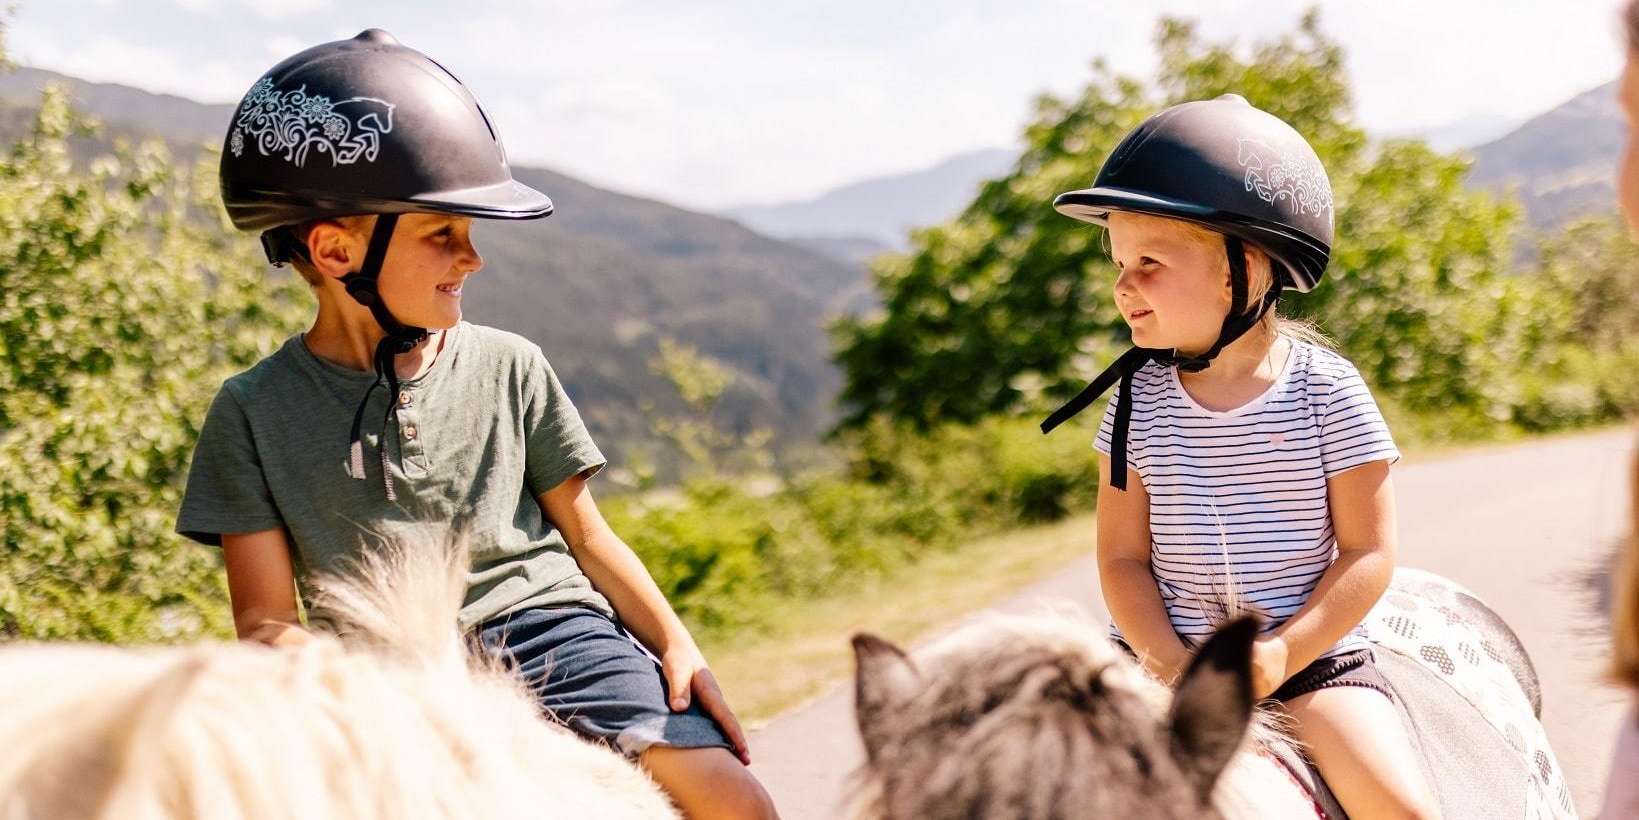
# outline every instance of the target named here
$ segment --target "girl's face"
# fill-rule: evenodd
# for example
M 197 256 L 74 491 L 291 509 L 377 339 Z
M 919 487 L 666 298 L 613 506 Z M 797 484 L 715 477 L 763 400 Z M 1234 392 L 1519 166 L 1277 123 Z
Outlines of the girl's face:
M 1114 288 L 1114 302 L 1131 329 L 1135 346 L 1195 353 L 1207 351 L 1217 339 L 1232 302 L 1227 260 L 1221 239 L 1187 222 L 1142 214 L 1114 212 L 1107 217 L 1111 255 L 1120 272 Z
M 1636 140 L 1635 128 L 1639 126 L 1639 63 L 1639 57 L 1630 51 L 1620 83 L 1618 92 L 1628 125 L 1628 132 L 1621 160 L 1618 183 L 1619 201 L 1631 229 L 1639 233 L 1639 140 Z
M 463 282 L 482 267 L 483 260 L 471 242 L 472 218 L 438 214 L 406 214 L 400 217 L 378 279 L 378 288 L 390 312 L 403 324 L 434 329 L 452 328 L 462 317 L 461 302 Z

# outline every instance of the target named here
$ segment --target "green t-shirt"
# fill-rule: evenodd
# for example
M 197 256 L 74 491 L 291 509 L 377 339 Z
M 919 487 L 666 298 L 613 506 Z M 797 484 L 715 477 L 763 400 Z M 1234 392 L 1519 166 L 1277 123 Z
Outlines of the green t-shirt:
M 222 533 L 247 533 L 282 527 L 290 534 L 299 581 L 314 573 L 347 572 L 349 557 L 383 543 L 436 547 L 463 540 L 472 555 L 467 592 L 460 617 L 464 628 L 527 606 L 587 605 L 611 615 L 609 604 L 581 572 L 560 533 L 544 515 L 535 497 L 575 475 L 593 473 L 606 463 L 539 347 L 518 335 L 462 322 L 450 330 L 429 370 L 403 383 L 397 417 L 387 428 L 388 461 L 397 501 L 387 500 L 379 445 L 387 390 L 373 391 L 363 425 L 365 479 L 352 478 L 348 469 L 350 428 L 358 403 L 375 376 L 317 359 L 297 335 L 251 369 L 226 381 L 210 408 L 196 446 L 176 531 L 208 545 L 220 545 Z

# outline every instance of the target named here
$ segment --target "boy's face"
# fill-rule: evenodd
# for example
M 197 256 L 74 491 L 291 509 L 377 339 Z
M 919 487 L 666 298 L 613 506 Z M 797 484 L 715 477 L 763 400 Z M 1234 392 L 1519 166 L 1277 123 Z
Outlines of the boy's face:
M 1114 301 L 1131 329 L 1135 346 L 1198 353 L 1209 349 L 1218 337 L 1232 300 L 1223 245 L 1180 221 L 1140 214 L 1112 212 L 1107 219 L 1112 258 L 1121 272 L 1114 286 Z
M 463 284 L 468 277 L 482 267 L 483 261 L 471 240 L 472 217 L 436 214 L 407 214 L 400 217 L 378 279 L 378 289 L 389 310 L 403 324 L 434 329 L 451 328 L 462 319 L 461 302 Z
M 462 317 L 461 305 L 462 287 L 467 277 L 481 268 L 483 261 L 471 241 L 471 217 L 413 213 L 400 216 L 377 281 L 378 290 L 391 314 L 402 324 L 440 330 L 454 326 Z M 341 277 L 360 268 L 375 224 L 375 218 L 348 218 L 322 223 L 311 231 L 308 240 L 314 266 L 339 292 Z M 338 293 L 342 303 L 364 308 Z

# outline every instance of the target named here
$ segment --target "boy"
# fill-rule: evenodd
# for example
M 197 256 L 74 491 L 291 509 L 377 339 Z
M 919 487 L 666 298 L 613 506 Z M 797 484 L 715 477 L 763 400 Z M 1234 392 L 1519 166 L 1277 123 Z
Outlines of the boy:
M 483 265 L 470 237 L 472 218 L 533 219 L 552 212 L 548 197 L 515 181 L 493 127 L 463 84 L 435 62 L 375 29 L 309 49 L 275 66 L 245 95 L 230 126 L 221 166 L 223 200 L 237 228 L 260 231 L 271 262 L 294 264 L 313 288 L 320 307 L 312 329 L 222 386 L 202 428 L 176 529 L 188 537 L 223 548 L 237 632 L 276 647 L 311 639 L 299 624 L 294 584 L 313 573 L 345 571 L 350 557 L 379 543 L 425 543 L 428 532 L 457 532 L 470 546 L 472 561 L 461 621 L 518 667 L 548 712 L 581 734 L 607 742 L 641 763 L 689 816 L 772 817 L 773 804 L 749 771 L 745 738 L 694 642 L 636 556 L 604 523 L 585 483 L 605 462 L 539 348 L 518 336 L 460 322 L 462 283 Z M 658 664 L 624 635 L 619 623 L 655 652 Z

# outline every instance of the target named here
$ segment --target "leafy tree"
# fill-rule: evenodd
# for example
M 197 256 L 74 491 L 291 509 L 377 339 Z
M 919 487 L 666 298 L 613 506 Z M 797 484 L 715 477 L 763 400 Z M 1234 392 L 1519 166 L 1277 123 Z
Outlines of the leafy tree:
M 44 94 L 30 135 L 0 154 L 0 539 L 0 637 L 155 640 L 226 631 L 229 623 L 219 556 L 171 533 L 187 465 L 206 406 L 224 378 L 258 360 L 298 326 L 306 289 L 292 276 L 269 278 L 251 243 L 233 234 L 218 203 L 211 158 L 195 168 L 173 168 L 169 155 L 157 144 L 123 148 L 78 169 L 69 156 L 68 138 L 91 127 L 54 91 Z
M 1311 141 L 1329 172 L 1338 203 L 1336 243 L 1326 281 L 1311 295 L 1288 295 L 1282 311 L 1317 320 L 1390 403 L 1412 414 L 1439 416 L 1440 434 L 1496 432 L 1533 408 L 1517 390 L 1506 389 L 1524 368 L 1552 367 L 1566 328 L 1548 326 L 1538 311 L 1546 297 L 1541 287 L 1509 276 L 1518 209 L 1464 186 L 1466 163 L 1414 141 L 1371 142 L 1353 119 L 1341 47 L 1322 32 L 1316 13 L 1308 14 L 1295 31 L 1245 50 L 1202 42 L 1189 22 L 1167 19 L 1158 30 L 1160 69 L 1153 84 L 1122 76 L 1095 62 L 1092 78 L 1075 100 L 1042 96 L 1024 136 L 1027 147 L 1010 174 L 985 185 L 970 206 L 952 222 L 915 233 L 912 253 L 882 261 L 872 273 L 885 307 L 879 314 L 834 325 L 838 361 L 845 373 L 843 427 L 857 427 L 880 414 L 925 430 L 947 420 L 970 423 L 994 413 L 1037 412 L 1049 401 L 1072 395 L 1127 345 L 1128 333 L 1109 296 L 1116 272 L 1107 257 L 1102 231 L 1053 212 L 1049 202 L 1060 192 L 1088 186 L 1119 139 L 1152 112 L 1178 102 L 1236 93 L 1287 121 Z

